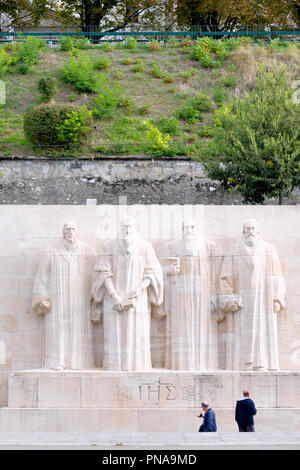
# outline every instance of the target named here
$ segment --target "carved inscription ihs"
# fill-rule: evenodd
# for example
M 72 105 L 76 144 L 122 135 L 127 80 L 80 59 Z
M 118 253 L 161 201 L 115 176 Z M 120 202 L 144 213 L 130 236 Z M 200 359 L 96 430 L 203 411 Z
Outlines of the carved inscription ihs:
M 152 383 L 145 383 L 138 386 L 138 397 L 140 401 L 150 401 L 155 402 L 169 400 L 176 400 L 176 388 L 173 384 L 169 383 L 163 383 L 159 380 Z

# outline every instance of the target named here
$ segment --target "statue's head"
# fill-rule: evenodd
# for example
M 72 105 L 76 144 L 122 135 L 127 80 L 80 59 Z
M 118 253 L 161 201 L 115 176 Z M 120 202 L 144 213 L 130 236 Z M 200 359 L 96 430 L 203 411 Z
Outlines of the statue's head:
M 135 232 L 135 221 L 133 217 L 129 216 L 128 216 L 121 219 L 121 234 L 122 238 L 127 239 L 131 238 Z
M 77 228 L 77 224 L 73 221 L 69 221 L 65 223 L 63 227 L 63 236 L 66 241 L 71 243 L 75 243 L 77 239 L 77 234 L 76 236 Z
M 185 219 L 182 224 L 182 234 L 184 239 L 192 239 L 196 238 L 197 234 L 197 229 L 196 222 L 194 219 L 190 218 L 191 219 Z
M 254 219 L 248 219 L 244 221 L 243 226 L 243 232 L 242 230 L 243 237 L 247 245 L 254 245 L 257 239 L 259 234 L 258 225 L 257 221 Z

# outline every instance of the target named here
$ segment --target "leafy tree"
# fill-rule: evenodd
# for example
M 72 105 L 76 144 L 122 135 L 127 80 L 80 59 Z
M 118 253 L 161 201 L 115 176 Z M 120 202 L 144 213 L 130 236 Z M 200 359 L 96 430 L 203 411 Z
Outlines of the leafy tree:
M 211 30 L 213 25 L 215 30 L 220 31 L 231 29 L 240 25 L 288 24 L 292 18 L 299 24 L 300 18 L 300 0 L 168 0 L 19 0 L 0 0 L 0 13 L 6 13 L 11 19 L 12 25 L 32 24 L 37 25 L 42 17 L 47 18 L 58 19 L 64 23 L 78 25 L 83 31 L 87 31 L 89 27 L 105 29 L 109 31 L 116 31 L 122 29 L 131 24 L 151 27 L 155 26 L 169 29 L 178 22 L 183 25 L 192 26 L 203 25 L 205 30 Z
M 240 25 L 259 25 L 275 23 L 280 24 L 288 24 L 290 18 L 297 18 L 297 5 L 300 5 L 299 0 L 199 0 L 178 0 L 177 14 L 179 22 L 186 25 L 203 25 L 205 30 L 212 30 L 211 26 L 215 26 L 214 31 L 222 31 L 225 29 L 231 29 Z
M 46 15 L 49 8 L 53 1 L 51 2 L 47 0 L 0 0 L 0 14 L 2 13 L 6 14 L 9 18 L 10 26 L 32 25 L 36 26 L 39 22 L 42 17 Z
M 106 19 L 105 24 L 109 26 L 108 32 L 117 31 L 124 28 L 129 24 L 138 20 L 139 17 L 154 6 L 165 2 L 165 0 L 79 0 L 61 0 L 55 7 L 56 14 L 66 23 L 79 25 L 83 31 L 87 31 L 91 28 L 98 29 Z M 108 15 L 111 19 L 107 19 Z
M 211 179 L 220 181 L 223 188 L 227 191 L 237 191 L 243 196 L 245 203 L 263 203 L 266 197 L 279 197 L 280 205 L 283 197 L 289 196 L 294 188 L 300 186 L 300 109 L 293 99 L 293 91 L 288 83 L 288 77 L 285 67 L 276 72 L 275 68 L 268 70 L 264 65 L 259 74 L 256 86 L 244 99 L 239 99 L 229 105 L 224 105 L 215 112 L 214 121 L 214 135 L 207 147 L 202 149 L 198 157 L 203 163 L 208 175 Z

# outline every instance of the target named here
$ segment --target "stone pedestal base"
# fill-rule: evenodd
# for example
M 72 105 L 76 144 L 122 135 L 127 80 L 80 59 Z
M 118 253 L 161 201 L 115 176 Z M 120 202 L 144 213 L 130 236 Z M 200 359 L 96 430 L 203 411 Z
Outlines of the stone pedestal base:
M 197 417 L 200 408 L 180 409 L 115 409 L 111 408 L 103 409 L 96 408 L 92 409 L 32 408 L 1 408 L 0 413 L 0 432 L 197 432 L 203 419 Z M 257 432 L 300 432 L 300 409 L 259 408 L 255 420 L 255 428 Z M 219 432 L 237 432 L 238 428 L 234 420 L 234 409 L 214 408 Z
M 121 372 L 109 372 L 98 369 L 85 371 L 69 371 L 59 372 L 39 369 L 33 370 L 12 372 L 9 379 L 8 408 L 2 408 L 0 415 L 0 428 L 2 432 L 17 431 L 56 432 L 133 431 L 137 432 L 166 431 L 197 431 L 202 421 L 198 417 L 201 401 L 208 401 L 216 412 L 218 431 L 229 432 L 236 431 L 237 427 L 234 418 L 234 408 L 237 399 L 241 398 L 243 389 L 249 390 L 258 410 L 255 420 L 257 431 L 300 431 L 300 372 L 244 372 L 222 371 L 200 373 L 159 370 L 145 373 Z

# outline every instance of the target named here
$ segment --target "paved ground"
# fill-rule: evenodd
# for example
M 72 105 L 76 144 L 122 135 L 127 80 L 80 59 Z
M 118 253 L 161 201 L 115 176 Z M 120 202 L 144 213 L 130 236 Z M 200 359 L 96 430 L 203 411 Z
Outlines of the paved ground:
M 25 449 L 38 450 L 50 450 L 54 449 L 67 450 L 132 450 L 136 449 L 145 450 L 200 450 L 204 449 L 225 450 L 251 449 L 260 450 L 300 450 L 300 433 L 211 433 L 165 433 L 151 432 L 149 433 L 0 433 L 0 450 L 21 450 Z

